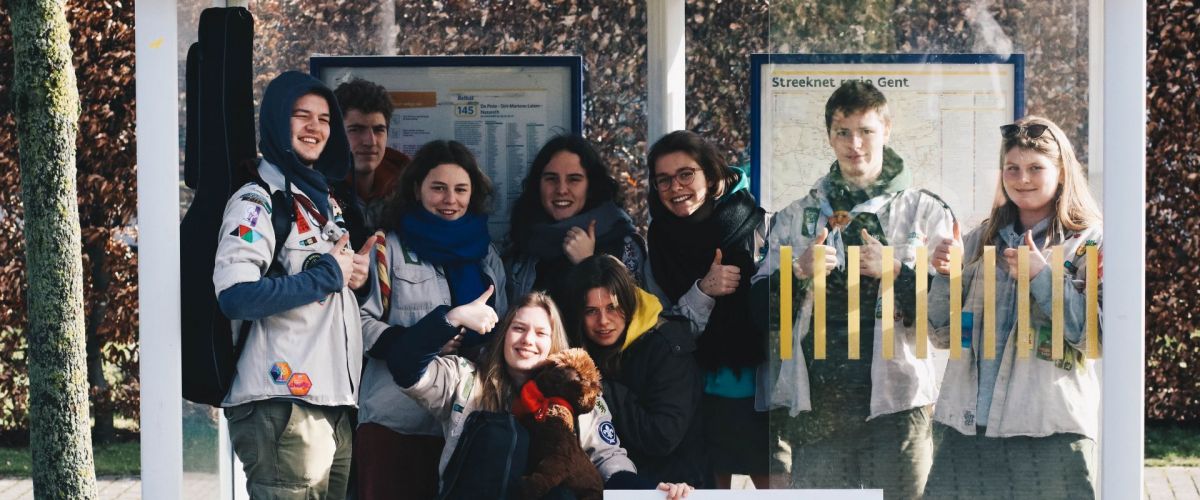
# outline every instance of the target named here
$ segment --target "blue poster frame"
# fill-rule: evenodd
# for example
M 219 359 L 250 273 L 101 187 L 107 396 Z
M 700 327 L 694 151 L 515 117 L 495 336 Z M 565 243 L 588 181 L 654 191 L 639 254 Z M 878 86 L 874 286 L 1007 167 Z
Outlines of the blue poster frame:
M 1005 56 L 996 54 L 799 54 L 757 53 L 751 55 L 750 81 L 751 107 L 750 113 L 751 137 L 751 190 L 756 199 L 761 199 L 761 143 L 760 117 L 762 72 L 765 66 L 772 64 L 928 64 L 932 63 L 951 64 L 1009 64 L 1013 65 L 1014 89 L 1014 121 L 1025 115 L 1025 91 L 1024 87 L 1025 55 L 1016 53 Z
M 583 135 L 583 63 L 582 56 L 559 55 L 551 56 L 525 55 L 439 55 L 437 56 L 312 56 L 309 60 L 309 71 L 311 75 L 320 80 L 325 69 L 330 68 L 359 67 L 363 68 L 400 67 L 558 67 L 566 68 L 570 75 L 571 99 L 570 106 L 572 134 Z

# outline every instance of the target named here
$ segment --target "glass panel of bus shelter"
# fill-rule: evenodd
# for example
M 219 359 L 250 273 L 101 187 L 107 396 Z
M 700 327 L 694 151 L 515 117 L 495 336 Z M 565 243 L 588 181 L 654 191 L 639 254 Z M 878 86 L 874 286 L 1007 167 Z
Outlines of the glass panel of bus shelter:
M 618 182 L 618 198 L 639 226 L 647 220 L 644 195 L 647 184 L 643 164 L 646 122 L 646 8 L 642 2 L 619 2 L 584 7 L 574 3 L 544 2 L 392 2 L 374 0 L 285 2 L 254 0 L 247 6 L 256 17 L 258 40 L 255 56 L 255 102 L 272 78 L 287 70 L 308 71 L 310 55 L 577 55 L 583 58 L 583 135 L 596 147 L 603 163 Z M 500 198 L 515 199 L 521 188 L 518 182 L 490 179 Z M 535 151 L 527 153 L 527 161 L 532 162 Z M 430 136 L 430 140 L 455 138 Z M 506 241 L 495 242 L 503 249 Z M 543 142 L 553 135 L 546 133 Z
M 758 272 L 771 291 L 756 305 L 769 320 L 769 363 L 758 394 L 771 409 L 770 472 L 773 487 L 883 489 L 886 498 L 957 498 L 961 497 L 1054 498 L 1092 495 L 1098 484 L 1100 291 L 1100 167 L 1090 131 L 1100 129 L 1089 109 L 1089 1 L 1030 2 L 784 1 L 770 4 L 767 52 L 751 64 L 751 146 L 758 200 L 771 219 L 765 259 Z

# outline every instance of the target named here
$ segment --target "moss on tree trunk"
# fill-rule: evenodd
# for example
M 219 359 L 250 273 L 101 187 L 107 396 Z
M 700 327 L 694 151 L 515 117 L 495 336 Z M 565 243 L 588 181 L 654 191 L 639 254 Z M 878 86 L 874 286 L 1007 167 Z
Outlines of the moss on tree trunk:
M 75 144 L 80 105 L 72 62 L 68 25 L 64 15 L 65 3 L 51 0 L 12 0 L 10 4 L 14 47 L 13 99 L 19 144 L 22 196 L 25 208 L 25 236 L 28 277 L 28 329 L 31 441 L 34 489 L 36 498 L 92 499 L 97 497 L 88 416 L 80 231 L 76 189 Z

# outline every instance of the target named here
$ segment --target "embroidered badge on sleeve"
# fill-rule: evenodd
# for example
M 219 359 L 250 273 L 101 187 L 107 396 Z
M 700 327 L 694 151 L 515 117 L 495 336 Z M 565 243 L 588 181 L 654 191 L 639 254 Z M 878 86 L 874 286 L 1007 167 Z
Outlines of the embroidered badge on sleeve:
M 598 434 L 602 440 L 610 445 L 617 445 L 618 441 L 617 434 L 611 421 L 601 421 L 598 426 Z

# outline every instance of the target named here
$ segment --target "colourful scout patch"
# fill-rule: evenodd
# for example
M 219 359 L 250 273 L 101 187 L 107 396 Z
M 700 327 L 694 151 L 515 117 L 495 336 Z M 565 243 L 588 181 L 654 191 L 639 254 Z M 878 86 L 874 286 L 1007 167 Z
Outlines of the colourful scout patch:
M 316 237 L 314 236 L 315 237 L 310 237 L 299 242 L 300 245 L 306 247 L 314 244 L 318 241 Z
M 599 423 L 597 431 L 601 439 L 610 445 L 618 445 L 618 440 L 615 428 L 610 421 L 603 421 Z
M 258 221 L 262 208 L 256 205 L 247 206 L 243 220 L 247 225 L 253 227 L 257 226 Z
M 297 233 L 302 234 L 309 232 L 311 228 L 299 204 L 298 203 L 294 206 L 296 214 L 296 227 Z
M 239 199 L 243 201 L 247 201 L 261 206 L 268 214 L 272 214 L 272 210 L 267 200 L 261 196 L 255 193 L 246 193 L 241 195 Z
M 244 225 L 240 225 L 232 231 L 229 235 L 240 239 L 249 243 L 254 243 L 262 239 L 261 234 L 249 227 Z
M 308 394 L 312 387 L 312 381 L 306 373 L 294 373 L 288 381 L 287 385 L 292 395 L 297 396 L 304 396 Z
M 815 235 L 817 225 L 819 217 L 819 210 L 815 207 L 808 207 L 804 209 L 802 225 L 802 236 L 811 237 Z
M 286 384 L 292 375 L 292 371 L 287 362 L 280 361 L 273 364 L 270 370 L 270 376 L 275 384 Z
M 315 266 L 319 262 L 322 255 L 315 253 L 308 256 L 304 261 L 302 265 L 302 271 L 307 270 Z M 328 296 L 325 297 L 319 300 L 318 303 L 323 306 L 327 302 Z

